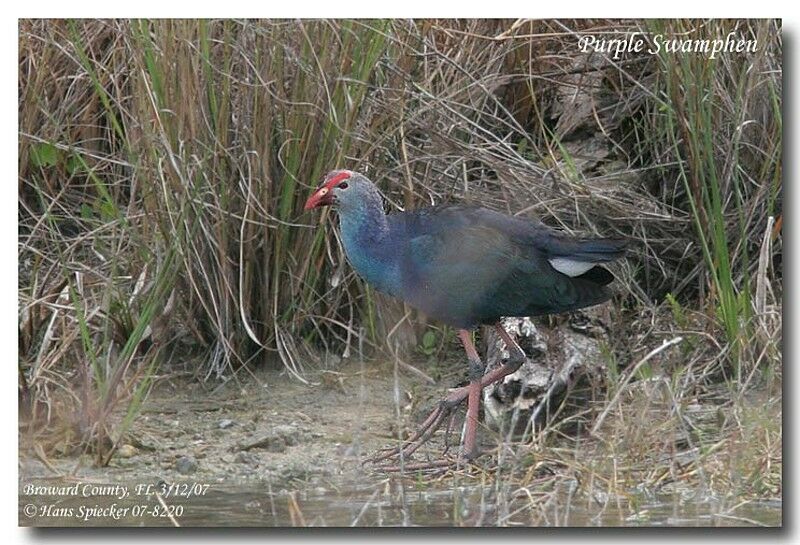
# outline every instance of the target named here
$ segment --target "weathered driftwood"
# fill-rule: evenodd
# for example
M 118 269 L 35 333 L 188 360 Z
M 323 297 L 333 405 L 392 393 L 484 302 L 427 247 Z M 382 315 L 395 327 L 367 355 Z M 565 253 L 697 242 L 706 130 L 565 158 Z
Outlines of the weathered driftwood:
M 571 313 L 567 320 L 559 320 L 553 328 L 547 325 L 547 318 L 505 318 L 503 324 L 527 355 L 527 360 L 517 371 L 496 384 L 483 390 L 486 422 L 496 428 L 502 427 L 508 429 L 509 422 L 514 422 L 519 433 L 526 428 L 531 419 L 539 423 L 555 410 L 571 382 L 581 376 L 596 377 L 605 371 L 605 361 L 600 348 L 607 335 L 605 325 L 608 315 L 608 307 L 602 306 Z M 505 345 L 492 329 L 488 334 L 486 356 L 487 372 L 503 364 L 510 357 Z

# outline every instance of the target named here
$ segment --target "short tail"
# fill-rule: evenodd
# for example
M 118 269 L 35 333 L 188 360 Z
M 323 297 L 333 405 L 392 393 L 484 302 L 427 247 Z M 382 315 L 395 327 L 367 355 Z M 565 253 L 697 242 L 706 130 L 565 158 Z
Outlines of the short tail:
M 628 240 L 606 238 L 608 239 L 562 239 L 548 248 L 549 252 L 548 261 L 555 270 L 571 277 L 585 277 L 596 281 L 603 285 L 609 283 L 609 273 L 600 267 L 596 267 L 597 264 L 611 262 L 624 256 L 628 245 Z
M 624 239 L 604 238 L 597 239 L 574 239 L 566 243 L 554 245 L 555 247 L 551 249 L 552 257 L 558 257 L 591 263 L 604 263 L 613 261 L 624 256 L 629 245 L 629 241 Z

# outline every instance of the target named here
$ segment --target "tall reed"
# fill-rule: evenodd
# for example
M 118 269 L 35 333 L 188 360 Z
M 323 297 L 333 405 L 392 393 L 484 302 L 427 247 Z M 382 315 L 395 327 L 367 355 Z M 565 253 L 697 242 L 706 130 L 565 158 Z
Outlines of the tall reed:
M 669 292 L 686 306 L 710 303 L 737 355 L 753 333 L 761 344 L 746 350 L 751 362 L 780 360 L 780 230 L 763 237 L 769 215 L 781 225 L 781 95 L 779 22 L 694 22 L 446 20 L 22 20 L 19 24 L 19 167 L 20 387 L 35 421 L 78 420 L 79 445 L 93 445 L 103 461 L 122 433 L 107 421 L 122 403 L 130 420 L 161 364 L 191 369 L 199 377 L 229 377 L 252 364 L 282 365 L 300 380 L 320 349 L 348 354 L 364 333 L 368 345 L 380 346 L 387 331 L 413 345 L 416 331 L 405 319 L 408 309 L 375 295 L 349 270 L 328 215 L 303 215 L 302 204 L 327 170 L 344 167 L 363 171 L 379 184 L 393 209 L 446 201 L 472 201 L 578 232 L 634 237 L 640 244 L 618 274 L 624 288 L 621 297 L 633 312 L 654 307 Z M 681 33 L 697 27 L 712 36 L 735 27 L 758 38 L 763 47 L 755 58 L 640 57 L 622 61 L 577 52 L 579 32 L 648 30 Z M 696 302 L 709 285 L 714 296 Z

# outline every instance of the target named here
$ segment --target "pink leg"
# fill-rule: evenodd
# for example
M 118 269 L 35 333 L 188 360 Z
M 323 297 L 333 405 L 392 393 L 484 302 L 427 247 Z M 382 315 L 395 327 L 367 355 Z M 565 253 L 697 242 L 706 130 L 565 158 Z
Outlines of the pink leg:
M 472 341 L 471 332 L 464 330 L 459 330 L 459 335 L 468 357 L 469 363 L 469 375 L 470 383 L 468 387 L 468 402 L 466 420 L 466 430 L 464 444 L 464 457 L 469 460 L 476 458 L 479 453 L 477 445 L 477 429 L 478 425 L 481 391 L 483 387 L 482 380 L 484 367 Z
M 472 342 L 470 332 L 463 330 L 459 331 L 459 336 L 464 346 L 470 361 L 470 385 L 453 390 L 443 399 L 425 420 L 418 431 L 399 447 L 383 449 L 382 453 L 367 461 L 375 463 L 391 458 L 402 456 L 408 458 L 420 447 L 427 442 L 445 421 L 448 416 L 452 417 L 456 408 L 467 398 L 468 406 L 464 447 L 464 455 L 468 460 L 477 456 L 477 430 L 480 395 L 483 388 L 492 384 L 515 372 L 525 360 L 525 353 L 499 323 L 494 327 L 509 349 L 510 357 L 504 365 L 483 376 L 483 366 Z M 445 460 L 434 462 L 426 462 L 404 466 L 406 470 L 427 469 L 435 469 L 445 467 L 451 463 Z M 401 466 L 382 466 L 383 471 L 399 471 Z

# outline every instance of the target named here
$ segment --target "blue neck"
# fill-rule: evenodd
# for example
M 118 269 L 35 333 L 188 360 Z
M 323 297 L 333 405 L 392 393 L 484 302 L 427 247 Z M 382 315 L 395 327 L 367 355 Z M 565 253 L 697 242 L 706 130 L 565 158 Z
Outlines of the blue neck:
M 340 227 L 343 245 L 350 263 L 361 277 L 378 290 L 392 294 L 399 290 L 399 274 L 396 257 L 396 249 L 392 241 L 390 226 L 380 201 L 362 200 L 352 206 L 340 207 L 339 212 Z

